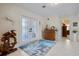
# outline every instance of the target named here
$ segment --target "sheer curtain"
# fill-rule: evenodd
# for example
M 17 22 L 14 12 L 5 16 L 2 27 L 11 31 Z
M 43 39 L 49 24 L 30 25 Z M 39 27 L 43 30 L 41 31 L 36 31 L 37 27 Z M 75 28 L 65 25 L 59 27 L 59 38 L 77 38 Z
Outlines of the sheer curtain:
M 22 27 L 22 31 L 21 38 L 23 41 L 30 40 L 31 40 L 38 37 L 39 31 L 39 21 L 33 18 L 28 17 L 26 16 L 22 16 L 22 23 L 21 21 L 22 25 L 21 23 Z

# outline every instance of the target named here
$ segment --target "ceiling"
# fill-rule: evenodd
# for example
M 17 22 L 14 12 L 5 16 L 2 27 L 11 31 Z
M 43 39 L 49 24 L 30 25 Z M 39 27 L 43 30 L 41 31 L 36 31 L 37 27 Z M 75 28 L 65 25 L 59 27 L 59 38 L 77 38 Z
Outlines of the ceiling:
M 6 5 L 13 5 L 18 6 L 25 9 L 30 11 L 39 15 L 48 17 L 51 16 L 77 16 L 79 12 L 78 9 L 79 11 L 79 3 L 60 3 L 55 5 L 53 2 L 52 5 L 49 3 L 19 3 L 13 4 L 9 3 L 11 4 L 3 4 Z M 41 7 L 43 6 L 47 6 L 45 8 Z M 0 5 L 1 5 L 1 4 L 0 3 Z

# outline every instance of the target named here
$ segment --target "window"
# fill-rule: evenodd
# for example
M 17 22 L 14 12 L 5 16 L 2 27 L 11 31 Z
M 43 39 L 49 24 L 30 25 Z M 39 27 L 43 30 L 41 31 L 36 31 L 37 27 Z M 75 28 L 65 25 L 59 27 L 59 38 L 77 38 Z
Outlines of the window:
M 38 20 L 37 20 L 24 16 L 23 15 L 21 21 L 22 19 L 22 35 L 21 36 L 23 41 L 32 39 L 37 37 L 38 35 L 37 36 L 38 32 L 38 29 L 39 25 Z
M 78 22 L 73 22 L 73 26 L 76 27 L 78 26 Z

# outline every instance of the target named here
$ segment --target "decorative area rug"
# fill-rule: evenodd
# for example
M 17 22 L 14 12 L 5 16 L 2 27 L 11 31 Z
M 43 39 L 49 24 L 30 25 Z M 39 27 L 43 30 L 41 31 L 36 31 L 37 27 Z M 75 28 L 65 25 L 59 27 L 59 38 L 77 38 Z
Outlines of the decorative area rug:
M 21 49 L 29 55 L 32 56 L 42 56 L 46 55 L 49 50 L 53 47 L 55 46 L 56 42 L 55 41 L 43 40 L 38 40 L 40 41 L 35 41 L 25 45 L 20 47 Z

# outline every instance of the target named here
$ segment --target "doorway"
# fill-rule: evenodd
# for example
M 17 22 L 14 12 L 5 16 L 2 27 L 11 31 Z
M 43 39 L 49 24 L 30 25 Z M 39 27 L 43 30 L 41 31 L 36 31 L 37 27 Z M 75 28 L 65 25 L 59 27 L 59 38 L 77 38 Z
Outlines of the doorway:
M 62 38 L 64 38 L 69 39 L 70 33 L 70 22 L 67 18 L 63 18 L 62 21 Z

